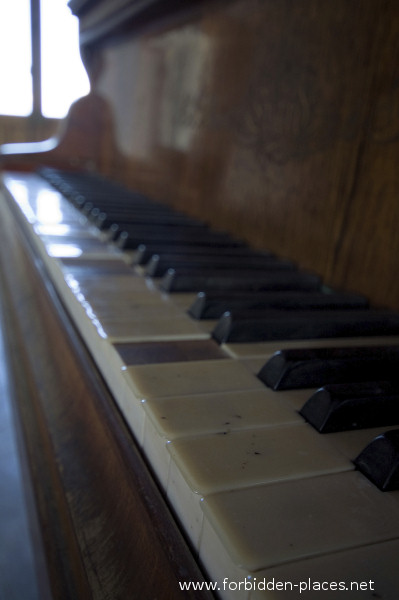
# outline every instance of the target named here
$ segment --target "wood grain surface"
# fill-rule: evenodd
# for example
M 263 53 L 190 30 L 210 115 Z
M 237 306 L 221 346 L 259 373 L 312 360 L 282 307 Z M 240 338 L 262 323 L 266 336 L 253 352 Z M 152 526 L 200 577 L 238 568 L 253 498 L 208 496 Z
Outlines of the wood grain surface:
M 92 82 L 92 94 L 71 109 L 74 133 L 65 133 L 57 152 L 40 155 L 40 159 L 76 168 L 96 169 L 150 195 L 241 236 L 255 246 L 269 249 L 321 274 L 329 285 L 366 294 L 375 304 L 399 309 L 398 248 L 397 226 L 399 185 L 397 163 L 399 151 L 398 50 L 399 4 L 394 0 L 224 0 L 185 3 L 185 10 L 177 10 L 173 1 L 170 17 L 153 14 L 146 22 L 134 20 L 125 31 L 109 28 L 108 37 L 90 35 L 82 50 Z M 94 5 L 82 14 L 82 31 L 87 32 L 96 20 Z

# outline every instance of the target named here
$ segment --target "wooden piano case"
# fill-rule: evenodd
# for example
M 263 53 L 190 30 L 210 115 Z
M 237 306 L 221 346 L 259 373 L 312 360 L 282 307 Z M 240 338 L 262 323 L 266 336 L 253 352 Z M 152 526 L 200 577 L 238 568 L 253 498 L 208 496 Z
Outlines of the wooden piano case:
M 42 163 L 72 169 L 95 170 L 250 241 L 254 246 L 271 250 L 319 273 L 332 286 L 366 294 L 375 303 L 399 309 L 397 216 L 398 212 L 398 46 L 399 10 L 396 1 L 348 0 L 282 0 L 113 1 L 71 0 L 71 9 L 80 17 L 82 53 L 91 78 L 92 94 L 73 105 L 65 131 L 54 149 L 32 145 L 29 153 L 3 149 L 4 168 L 34 168 Z M 202 578 L 195 563 L 101 379 L 49 281 L 41 260 L 33 251 L 7 201 L 2 207 L 3 280 L 8 312 L 10 347 L 16 378 L 16 388 L 45 543 L 53 595 L 57 598 L 179 598 L 178 580 Z

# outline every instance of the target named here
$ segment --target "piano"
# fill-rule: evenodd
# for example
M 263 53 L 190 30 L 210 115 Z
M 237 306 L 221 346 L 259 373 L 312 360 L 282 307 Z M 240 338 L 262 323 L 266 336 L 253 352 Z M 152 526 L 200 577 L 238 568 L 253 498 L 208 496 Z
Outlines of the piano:
M 399 337 L 396 213 L 397 102 L 396 39 L 399 11 L 395 2 L 247 1 L 72 0 L 69 5 L 80 18 L 82 52 L 92 83 L 91 93 L 73 105 L 58 142 L 2 147 L 1 276 L 14 387 L 53 598 L 246 599 L 333 597 L 396 599 L 399 586 L 399 388 L 397 380 Z

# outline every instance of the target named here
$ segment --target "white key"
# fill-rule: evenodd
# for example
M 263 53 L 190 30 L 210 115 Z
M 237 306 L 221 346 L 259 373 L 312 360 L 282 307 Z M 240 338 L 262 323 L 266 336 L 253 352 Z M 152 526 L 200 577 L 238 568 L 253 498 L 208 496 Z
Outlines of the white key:
M 213 528 L 233 563 L 249 571 L 253 571 L 319 555 L 389 540 L 399 536 L 399 492 L 382 493 L 358 472 L 353 471 L 242 489 L 211 495 L 204 499 L 203 506 L 208 526 Z M 212 548 L 207 542 L 204 528 L 200 551 L 201 556 L 208 566 L 217 559 Z
M 192 394 L 211 393 L 251 389 L 264 389 L 263 384 L 242 365 L 231 359 L 219 359 L 215 360 L 190 361 L 178 363 L 166 363 L 155 365 L 144 365 L 127 367 L 124 372 L 136 396 L 145 399 Z

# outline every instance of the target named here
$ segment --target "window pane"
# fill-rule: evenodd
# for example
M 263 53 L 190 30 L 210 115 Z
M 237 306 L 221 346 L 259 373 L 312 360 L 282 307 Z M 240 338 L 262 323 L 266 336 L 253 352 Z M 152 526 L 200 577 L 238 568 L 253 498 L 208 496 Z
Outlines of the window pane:
M 48 117 L 61 118 L 66 115 L 72 102 L 78 98 L 87 94 L 90 90 L 88 78 L 81 61 L 79 50 L 78 19 L 73 16 L 67 5 L 68 0 L 41 0 L 41 32 L 42 42 L 41 46 L 42 60 L 42 113 Z
M 0 114 L 26 116 L 32 112 L 33 101 L 32 94 L 31 57 L 30 0 L 0 0 L 0 79 L 1 83 L 0 104 Z

